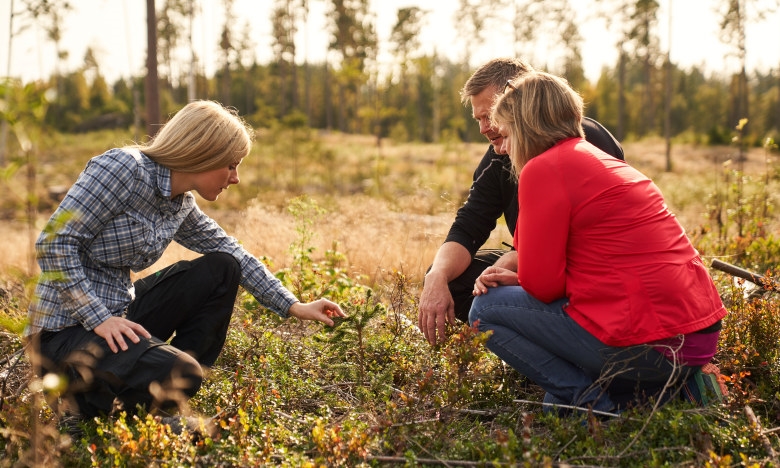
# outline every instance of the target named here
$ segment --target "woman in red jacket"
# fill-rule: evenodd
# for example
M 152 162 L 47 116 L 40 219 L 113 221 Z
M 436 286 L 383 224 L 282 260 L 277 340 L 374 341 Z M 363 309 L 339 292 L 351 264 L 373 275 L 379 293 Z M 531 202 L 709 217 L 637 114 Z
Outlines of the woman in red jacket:
M 545 402 L 611 411 L 642 393 L 665 399 L 670 395 L 658 393 L 668 383 L 675 389 L 714 356 L 725 309 L 705 266 L 674 215 L 669 211 L 657 186 L 643 174 L 585 141 L 582 128 L 583 100 L 563 79 L 541 72 L 531 72 L 509 83 L 493 108 L 492 118 L 501 132 L 518 181 L 519 216 L 513 242 L 518 254 L 517 272 L 491 266 L 476 280 L 469 323 L 476 323 L 481 331 L 492 331 L 487 348 L 546 390 Z

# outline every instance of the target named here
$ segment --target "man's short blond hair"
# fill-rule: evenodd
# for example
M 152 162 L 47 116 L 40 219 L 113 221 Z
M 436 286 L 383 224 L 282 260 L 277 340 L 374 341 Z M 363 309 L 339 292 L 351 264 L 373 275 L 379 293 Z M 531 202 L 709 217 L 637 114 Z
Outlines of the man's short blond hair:
M 521 60 L 513 58 L 497 58 L 489 61 L 478 68 L 466 82 L 460 92 L 461 102 L 465 105 L 470 103 L 470 98 L 479 94 L 489 87 L 493 87 L 498 93 L 502 90 L 508 80 L 517 78 L 524 73 L 535 70 L 531 65 Z

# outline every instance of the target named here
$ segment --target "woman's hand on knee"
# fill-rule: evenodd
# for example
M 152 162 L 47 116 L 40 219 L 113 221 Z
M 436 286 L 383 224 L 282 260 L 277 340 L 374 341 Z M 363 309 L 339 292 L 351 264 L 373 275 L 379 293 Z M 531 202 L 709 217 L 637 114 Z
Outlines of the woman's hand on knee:
M 303 320 L 316 320 L 331 326 L 335 325 L 331 317 L 345 317 L 346 315 L 337 304 L 326 299 L 320 299 L 314 302 L 306 303 L 296 302 L 290 307 L 288 311 L 290 315 Z
M 484 270 L 475 282 L 473 293 L 474 296 L 479 296 L 487 293 L 489 288 L 501 286 L 517 286 L 518 284 L 517 273 L 511 270 L 495 266 L 491 266 Z
M 140 341 L 139 335 L 147 339 L 151 338 L 151 334 L 140 324 L 121 317 L 112 316 L 93 329 L 97 335 L 105 339 L 112 352 L 117 353 L 119 350 L 126 351 L 128 348 L 125 337 L 129 338 L 134 344 Z

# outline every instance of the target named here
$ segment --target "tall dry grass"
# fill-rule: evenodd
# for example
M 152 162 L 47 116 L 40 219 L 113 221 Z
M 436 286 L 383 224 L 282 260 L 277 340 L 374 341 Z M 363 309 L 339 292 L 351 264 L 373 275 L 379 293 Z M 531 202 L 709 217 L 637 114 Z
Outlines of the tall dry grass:
M 363 195 L 351 195 L 331 202 L 326 212 L 312 227 L 313 237 L 310 244 L 315 258 L 321 258 L 328 249 L 334 249 L 345 256 L 347 273 L 352 277 L 360 277 L 369 285 L 379 284 L 395 272 L 401 272 L 413 283 L 419 283 L 445 237 L 453 218 L 450 214 L 431 215 L 399 212 L 392 209 L 389 202 Z M 292 244 L 297 237 L 295 216 L 283 208 L 263 205 L 262 200 L 253 200 L 247 208 L 237 213 L 212 212 L 212 216 L 253 255 L 267 258 L 267 264 L 273 270 L 290 267 L 293 262 Z M 158 262 L 134 276 L 143 276 L 177 260 L 193 258 L 198 255 L 173 243 Z M 502 241 L 511 243 L 511 236 L 502 224 L 493 234 L 489 242 L 491 246 L 499 246 Z
M 200 206 L 255 255 L 267 258 L 272 271 L 289 267 L 293 258 L 289 248 L 296 239 L 296 219 L 287 209 L 288 200 L 305 194 L 325 210 L 312 226 L 314 257 L 323 256 L 326 250 L 335 249 L 346 257 L 348 274 L 366 278 L 367 284 L 377 284 L 394 271 L 402 272 L 413 284 L 419 284 L 437 249 L 444 239 L 457 209 L 465 199 L 474 169 L 487 146 L 483 143 L 461 144 L 393 144 L 385 141 L 379 148 L 373 138 L 332 135 L 305 136 L 296 147 L 295 165 L 291 160 L 289 140 L 269 135 L 260 138 L 253 154 L 240 165 L 241 184 L 225 193 L 214 204 L 199 199 Z M 664 193 L 670 206 L 686 229 L 694 231 L 707 219 L 707 197 L 722 175 L 724 163 L 737 157 L 736 148 L 683 145 L 673 147 L 674 172 L 665 172 L 665 148 L 662 140 L 625 143 L 626 158 L 630 163 L 655 180 Z M 59 158 L 57 152 L 45 152 L 41 159 L 40 219 L 36 220 L 36 229 L 41 228 L 57 204 L 48 198 L 47 185 L 72 183 L 89 157 L 128 141 L 122 134 L 96 137 L 94 149 L 85 138 L 77 141 L 81 154 L 68 153 L 68 159 Z M 0 275 L 7 276 L 22 271 L 32 276 L 38 273 L 29 263 L 35 233 L 30 233 L 20 216 L 6 216 L 0 222 Z M 197 255 L 173 243 L 156 265 L 134 276 L 142 276 L 179 259 L 191 258 Z M 746 174 L 759 175 L 766 171 L 766 153 L 761 149 L 752 149 L 742 165 Z M 488 243 L 492 248 L 511 241 L 511 237 L 501 222 Z M 4 182 L 19 198 L 24 185 L 13 179 Z

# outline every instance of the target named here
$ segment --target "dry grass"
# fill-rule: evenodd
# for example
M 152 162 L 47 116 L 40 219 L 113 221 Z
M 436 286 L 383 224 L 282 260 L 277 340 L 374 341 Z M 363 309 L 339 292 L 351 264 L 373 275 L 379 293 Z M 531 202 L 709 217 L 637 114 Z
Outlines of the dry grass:
M 315 257 L 321 257 L 326 250 L 334 248 L 346 256 L 349 275 L 364 275 L 370 285 L 381 281 L 388 272 L 401 271 L 414 284 L 419 282 L 446 234 L 455 212 L 465 198 L 474 168 L 486 147 L 483 143 L 439 145 L 404 144 L 396 145 L 384 142 L 379 148 L 373 138 L 326 135 L 317 138 L 317 142 L 334 156 L 330 168 L 335 186 L 354 176 L 372 174 L 371 178 L 362 181 L 360 190 L 352 189 L 324 193 L 309 191 L 304 181 L 320 177 L 319 167 L 308 174 L 307 170 L 321 163 L 303 164 L 297 169 L 301 187 L 262 191 L 248 203 L 242 202 L 246 194 L 234 189 L 223 195 L 217 203 L 201 202 L 202 208 L 219 222 L 253 254 L 266 257 L 273 270 L 291 266 L 290 244 L 296 240 L 296 219 L 286 210 L 287 200 L 306 192 L 327 212 L 314 224 L 312 243 Z M 665 172 L 665 147 L 662 140 L 625 143 L 626 158 L 636 167 L 655 180 L 664 192 L 670 206 L 687 229 L 695 229 L 705 221 L 707 196 L 723 173 L 723 162 L 737 157 L 735 148 L 682 145 L 673 147 L 674 172 Z M 32 237 L 23 222 L 0 219 L 0 234 L 5 241 L 0 244 L 0 275 L 20 270 L 35 275 L 28 266 Z M 85 160 L 99 151 L 86 151 L 82 161 L 73 161 L 66 171 L 48 161 L 40 166 L 46 171 L 52 171 L 57 177 L 39 176 L 45 186 L 47 180 L 75 179 Z M 743 165 L 746 174 L 762 175 L 767 171 L 765 152 L 761 149 L 752 149 Z M 138 274 L 143 275 L 179 259 L 192 258 L 195 254 L 173 244 L 153 267 Z M 253 183 L 253 170 L 267 172 L 268 157 L 262 154 L 253 162 L 249 159 L 244 163 L 242 178 Z M 499 225 L 489 243 L 495 247 L 512 240 L 503 225 Z M 48 213 L 43 208 L 36 230 L 42 226 Z M 275 170 L 286 167 L 283 162 L 276 162 Z
M 333 201 L 327 212 L 313 227 L 314 236 L 311 242 L 315 258 L 321 258 L 326 250 L 335 249 L 346 257 L 346 267 L 351 277 L 364 277 L 369 285 L 380 283 L 395 271 L 401 272 L 413 283 L 419 283 L 449 228 L 452 218 L 450 214 L 428 215 L 394 211 L 388 202 L 361 195 L 354 195 Z M 267 258 L 269 266 L 274 270 L 290 267 L 293 259 L 290 247 L 297 237 L 295 217 L 286 210 L 264 205 L 261 201 L 254 201 L 241 213 L 213 212 L 212 216 L 216 219 L 254 255 Z M 146 275 L 174 261 L 193 258 L 196 254 L 174 244 L 156 264 L 138 275 Z M 501 241 L 512 242 L 506 229 L 497 229 L 490 241 L 491 245 L 499 245 Z
M 661 139 L 624 144 L 627 160 L 645 174 L 654 180 L 661 189 L 669 206 L 686 229 L 693 230 L 706 221 L 706 199 L 720 182 L 721 185 L 725 168 L 737 169 L 738 150 L 733 147 L 715 147 L 686 144 L 672 147 L 672 156 L 673 168 L 672 172 L 665 172 L 666 158 L 665 143 Z M 741 163 L 744 173 L 753 177 L 763 177 L 767 170 L 767 153 L 761 148 L 752 148 L 747 155 L 747 159 Z M 776 164 L 776 155 L 770 164 Z

